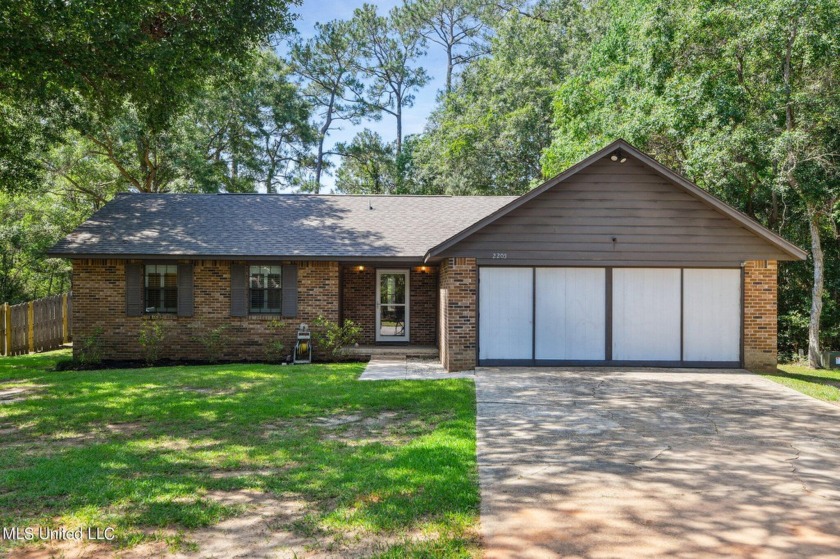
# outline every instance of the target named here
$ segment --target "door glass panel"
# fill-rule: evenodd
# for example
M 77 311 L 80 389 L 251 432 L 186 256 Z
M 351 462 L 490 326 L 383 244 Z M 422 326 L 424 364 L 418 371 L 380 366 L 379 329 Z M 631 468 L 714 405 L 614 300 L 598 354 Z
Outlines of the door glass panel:
M 405 336 L 405 318 L 406 310 L 404 305 L 383 305 L 380 306 L 380 336 Z
M 405 274 L 382 274 L 380 277 L 380 303 L 385 304 L 405 304 Z

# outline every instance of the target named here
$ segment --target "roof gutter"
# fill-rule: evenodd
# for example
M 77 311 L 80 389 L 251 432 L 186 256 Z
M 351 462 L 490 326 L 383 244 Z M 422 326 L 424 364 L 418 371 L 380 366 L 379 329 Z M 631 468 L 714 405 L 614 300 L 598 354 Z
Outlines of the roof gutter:
M 378 262 L 420 264 L 425 262 L 423 256 L 336 256 L 314 255 L 219 255 L 197 254 L 142 254 L 68 253 L 48 252 L 47 256 L 55 258 L 78 259 L 105 259 L 128 260 L 222 260 L 239 261 L 325 261 L 348 262 Z

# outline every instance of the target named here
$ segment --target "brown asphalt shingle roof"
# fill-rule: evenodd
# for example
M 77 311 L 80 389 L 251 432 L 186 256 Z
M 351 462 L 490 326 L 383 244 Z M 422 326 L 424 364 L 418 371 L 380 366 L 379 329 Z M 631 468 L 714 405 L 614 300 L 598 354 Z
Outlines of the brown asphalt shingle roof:
M 515 199 L 508 196 L 356 196 L 345 195 L 121 194 L 51 249 L 50 254 L 56 256 L 165 256 L 253 257 L 420 258 L 430 249 Z

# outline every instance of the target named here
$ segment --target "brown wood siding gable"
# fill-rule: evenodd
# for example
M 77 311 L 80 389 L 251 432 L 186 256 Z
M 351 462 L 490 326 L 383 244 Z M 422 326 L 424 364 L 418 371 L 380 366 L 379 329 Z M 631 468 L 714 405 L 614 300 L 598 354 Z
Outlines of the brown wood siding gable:
M 678 262 L 684 265 L 737 265 L 746 260 L 762 259 L 769 260 L 787 258 L 784 253 L 632 157 L 622 164 L 604 157 L 442 252 L 441 256 L 476 256 L 480 264 L 519 265 L 529 264 L 602 265 L 668 265 Z

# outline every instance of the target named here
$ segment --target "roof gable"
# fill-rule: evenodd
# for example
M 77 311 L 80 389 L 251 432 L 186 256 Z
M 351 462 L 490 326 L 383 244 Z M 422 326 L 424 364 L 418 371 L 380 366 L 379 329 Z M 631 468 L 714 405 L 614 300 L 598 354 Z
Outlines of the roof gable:
M 805 259 L 805 252 L 649 157 L 622 140 L 618 140 L 429 250 L 425 258 L 473 254 L 494 244 L 500 251 L 499 239 L 512 242 L 519 219 L 523 236 L 529 230 L 531 243 L 547 243 L 544 248 L 562 252 L 562 245 L 581 240 L 585 245 L 567 247 L 570 253 L 603 249 L 610 254 L 592 256 L 623 263 L 615 253 L 619 249 L 627 252 L 630 260 L 644 260 L 647 256 L 633 253 L 635 249 L 646 252 L 642 238 L 631 238 L 632 233 L 668 235 L 668 229 L 634 228 L 661 225 L 658 221 L 671 220 L 671 232 L 678 231 L 689 251 L 705 248 L 691 245 L 711 234 L 720 237 L 722 249 L 712 242 L 707 249 L 717 252 L 724 249 L 727 259 Z M 541 217 L 538 206 L 547 204 L 553 209 L 542 211 L 542 218 L 553 218 L 546 226 L 555 226 L 551 231 L 566 233 L 538 239 L 549 230 L 526 226 L 538 224 L 533 218 Z M 578 238 L 576 225 L 589 228 L 600 226 L 593 238 Z M 625 163 L 614 162 L 608 157 L 618 150 L 628 157 Z M 541 244 L 531 245 L 526 250 L 539 253 Z M 587 241 L 613 241 L 605 247 Z M 741 249 L 727 251 L 726 246 L 737 246 Z M 684 236 L 677 223 L 685 223 Z M 510 244 L 520 251 L 527 247 Z M 621 232 L 621 240 L 614 236 Z M 572 254 L 563 256 L 568 261 Z

